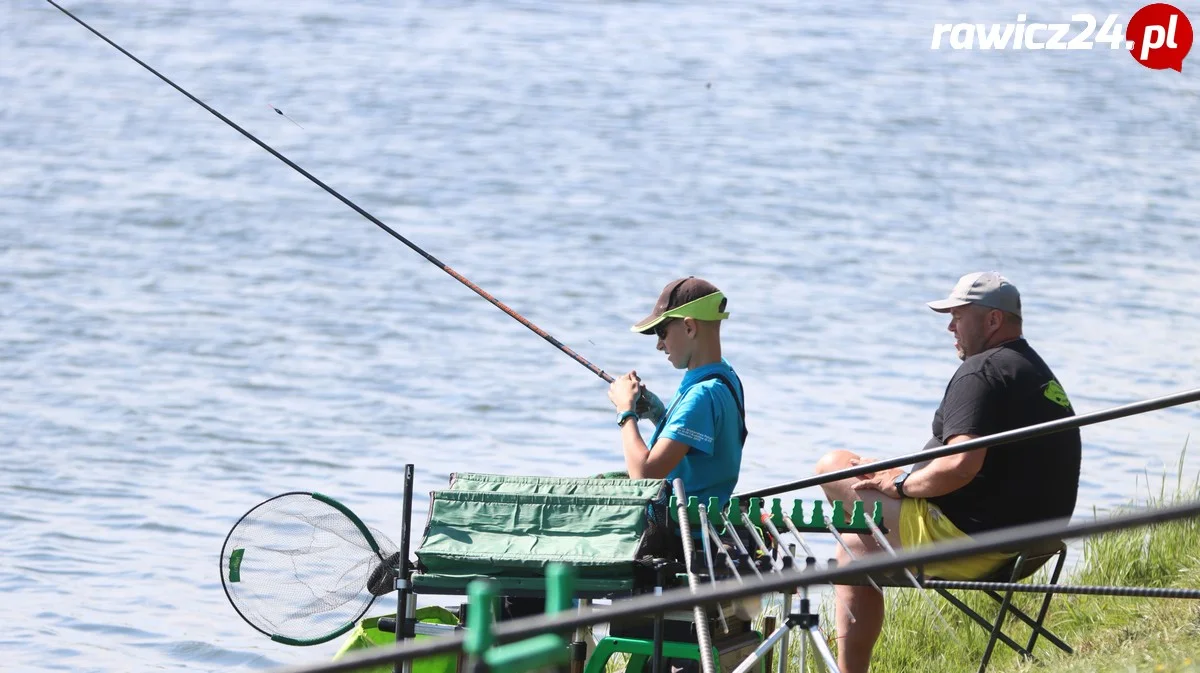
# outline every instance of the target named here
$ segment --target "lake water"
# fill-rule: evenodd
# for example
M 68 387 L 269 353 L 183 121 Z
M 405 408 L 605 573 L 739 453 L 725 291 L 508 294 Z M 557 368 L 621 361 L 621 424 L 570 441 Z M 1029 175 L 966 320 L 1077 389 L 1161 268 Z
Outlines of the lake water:
M 1182 73 L 1146 70 L 1122 51 L 930 51 L 933 22 L 1014 22 L 1020 3 L 825 4 L 802 11 L 792 2 L 260 2 L 71 2 L 82 18 L 607 371 L 635 370 L 664 397 L 680 380 L 650 340 L 628 332 L 671 278 L 692 273 L 715 282 L 730 297 L 724 352 L 746 383 L 750 435 L 739 488 L 757 488 L 806 475 L 822 452 L 843 447 L 880 458 L 919 450 L 946 382 L 958 363 L 945 319 L 922 304 L 945 295 L 963 272 L 1000 269 L 1024 292 L 1027 336 L 1053 368 L 1081 413 L 1200 386 L 1199 81 L 1187 62 Z M 416 520 L 425 518 L 425 496 L 455 471 L 582 476 L 623 467 L 604 382 L 43 2 L 6 0 L 0 6 L 0 525 L 0 637 L 7 670 L 247 670 L 328 659 L 337 643 L 302 650 L 271 643 L 236 617 L 220 587 L 217 552 L 236 518 L 262 500 L 287 490 L 319 490 L 341 499 L 371 524 L 398 537 L 402 464 L 416 463 Z M 1200 430 L 1200 404 L 1086 428 L 1080 519 L 1145 494 L 1145 474 L 1173 473 L 1186 439 Z M 1051 1 L 1028 20 L 1067 21 L 1077 6 Z M 1184 463 L 1189 482 L 1200 467 L 1193 450 Z

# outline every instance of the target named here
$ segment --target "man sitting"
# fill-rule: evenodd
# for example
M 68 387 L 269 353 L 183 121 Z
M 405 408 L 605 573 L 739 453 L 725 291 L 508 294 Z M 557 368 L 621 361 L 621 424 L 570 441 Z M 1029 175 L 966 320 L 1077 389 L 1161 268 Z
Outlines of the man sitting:
M 984 531 L 1071 516 L 1076 502 L 1081 460 L 1081 442 L 1078 428 L 1017 442 L 955 454 L 920 463 L 909 472 L 896 468 L 823 485 L 828 500 L 865 500 L 868 512 L 876 501 L 882 502 L 891 546 L 908 548 L 967 536 Z M 997 273 L 974 273 L 961 277 L 948 298 L 927 304 L 935 311 L 952 315 L 947 329 L 956 336 L 955 345 L 962 363 L 951 379 L 935 416 L 926 450 L 1075 415 L 1071 403 L 1051 370 L 1022 336 L 1021 302 L 1017 289 Z M 838 585 L 837 619 L 839 668 L 845 673 L 865 673 L 884 620 L 884 597 L 871 586 Z M 1010 555 L 992 553 L 924 567 L 927 575 L 950 579 L 975 579 L 987 575 L 1009 559 Z M 871 462 L 850 452 L 838 450 L 821 457 L 816 472 L 827 473 Z M 847 539 L 856 556 L 880 550 L 874 540 L 864 535 L 849 535 Z M 848 563 L 851 559 L 839 548 L 838 563 Z M 850 624 L 846 606 L 857 620 Z

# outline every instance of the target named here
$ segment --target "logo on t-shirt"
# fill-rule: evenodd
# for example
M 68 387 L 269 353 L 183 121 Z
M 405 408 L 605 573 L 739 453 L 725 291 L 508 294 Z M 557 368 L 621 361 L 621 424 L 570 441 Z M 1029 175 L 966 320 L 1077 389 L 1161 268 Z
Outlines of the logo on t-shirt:
M 702 433 L 687 427 L 681 427 L 676 432 L 684 438 L 699 442 L 705 445 L 710 445 L 714 443 L 714 438 Z
M 1044 397 L 1064 408 L 1070 408 L 1071 404 L 1065 391 L 1057 381 L 1052 379 L 1044 387 Z

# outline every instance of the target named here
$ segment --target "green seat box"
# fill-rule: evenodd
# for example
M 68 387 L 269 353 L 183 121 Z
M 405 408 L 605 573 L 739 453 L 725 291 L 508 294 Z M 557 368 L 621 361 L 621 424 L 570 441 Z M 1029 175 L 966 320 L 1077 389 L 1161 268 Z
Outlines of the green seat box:
M 333 658 L 336 662 L 350 652 L 367 648 L 394 645 L 396 633 L 378 630 L 378 622 L 381 616 L 364 618 L 346 637 L 340 649 Z M 413 673 L 455 673 L 458 659 L 457 654 L 442 654 L 415 660 L 413 664 Z M 415 617 L 419 622 L 454 625 L 459 623 L 454 614 L 445 608 L 437 606 L 427 606 L 416 610 Z M 392 673 L 393 665 L 386 665 L 367 669 L 362 669 L 362 673 Z M 418 634 L 414 638 L 419 641 L 434 637 Z
M 422 541 L 416 551 L 419 572 L 413 578 L 416 591 L 461 591 L 473 579 L 485 577 L 499 582 L 503 589 L 539 593 L 544 587 L 545 566 L 555 562 L 573 565 L 578 573 L 577 590 L 583 594 L 626 592 L 633 588 L 639 558 L 660 553 L 665 544 L 665 482 L 661 480 L 624 480 L 523 477 L 461 473 L 453 476 L 451 490 L 431 492 L 429 514 Z

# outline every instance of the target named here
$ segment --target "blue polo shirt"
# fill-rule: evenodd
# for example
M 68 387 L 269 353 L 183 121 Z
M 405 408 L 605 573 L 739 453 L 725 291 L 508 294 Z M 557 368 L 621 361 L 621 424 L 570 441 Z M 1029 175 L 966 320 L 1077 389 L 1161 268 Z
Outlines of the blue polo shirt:
M 706 505 L 710 496 L 717 496 L 723 508 L 737 485 L 742 455 L 741 422 L 738 406 L 729 387 L 719 379 L 701 380 L 713 374 L 722 374 L 736 389 L 739 401 L 745 398 L 737 376 L 727 362 L 723 360 L 687 372 L 681 381 L 678 391 L 667 407 L 667 412 L 651 436 L 649 446 L 653 447 L 661 436 L 687 444 L 690 448 L 680 463 L 668 476 L 669 482 L 681 477 L 687 496 L 697 496 Z

